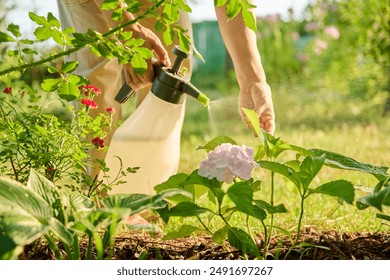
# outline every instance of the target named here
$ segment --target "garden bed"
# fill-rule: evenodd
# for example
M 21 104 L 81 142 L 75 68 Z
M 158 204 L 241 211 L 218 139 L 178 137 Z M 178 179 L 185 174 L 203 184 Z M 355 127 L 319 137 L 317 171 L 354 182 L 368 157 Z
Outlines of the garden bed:
M 157 235 L 153 237 L 147 234 L 133 233 L 119 235 L 116 238 L 116 243 L 113 254 L 113 258 L 119 260 L 137 260 L 139 259 L 158 260 L 241 260 L 245 258 L 238 249 L 233 248 L 228 244 L 222 246 L 213 242 L 211 238 L 198 236 L 171 240 L 161 240 L 161 236 Z M 328 231 L 318 232 L 312 228 L 306 228 L 301 237 L 301 241 L 314 245 L 316 247 L 306 247 L 303 249 L 299 247 L 290 254 L 286 259 L 323 260 L 385 260 L 390 259 L 390 232 L 360 233 L 341 233 L 332 230 Z M 28 259 L 55 260 L 54 254 L 50 251 L 45 243 L 36 243 L 26 247 L 20 259 Z M 287 239 L 279 241 L 277 238 L 273 238 L 270 243 L 270 254 L 269 259 L 273 259 L 276 254 L 280 254 L 278 259 L 283 259 L 286 253 L 291 246 L 291 242 Z M 262 247 L 261 241 L 257 244 Z M 86 249 L 81 246 L 81 250 Z

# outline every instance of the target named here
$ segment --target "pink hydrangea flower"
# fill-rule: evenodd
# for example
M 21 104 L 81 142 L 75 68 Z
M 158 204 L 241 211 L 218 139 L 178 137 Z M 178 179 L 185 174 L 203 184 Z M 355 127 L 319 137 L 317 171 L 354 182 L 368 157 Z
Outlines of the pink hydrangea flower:
M 326 26 L 324 29 L 324 33 L 332 39 L 334 40 L 338 40 L 340 37 L 340 33 L 337 27 L 332 25 L 330 26 Z
M 238 177 L 245 180 L 249 180 L 251 177 L 251 173 L 254 167 L 260 166 L 254 161 L 254 152 L 253 148 L 243 145 L 242 147 L 226 143 L 225 143 L 218 146 L 211 152 L 210 152 L 205 160 L 201 162 L 198 172 L 199 175 L 211 179 L 215 178 L 221 182 L 232 183 L 234 177 Z

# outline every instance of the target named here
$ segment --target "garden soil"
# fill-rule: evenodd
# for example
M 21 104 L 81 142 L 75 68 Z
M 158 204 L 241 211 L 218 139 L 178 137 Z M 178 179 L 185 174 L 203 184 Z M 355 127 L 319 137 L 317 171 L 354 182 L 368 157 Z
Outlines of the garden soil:
M 162 235 L 158 234 L 152 236 L 148 234 L 137 232 L 130 232 L 116 237 L 115 249 L 112 253 L 113 259 L 124 260 L 137 260 L 142 259 L 157 260 L 231 260 L 254 259 L 250 256 L 243 256 L 242 252 L 232 247 L 227 242 L 224 246 L 214 243 L 210 237 L 194 236 L 172 240 L 162 240 Z M 313 246 L 298 247 L 290 253 L 286 259 L 321 260 L 386 260 L 390 259 L 390 231 L 385 232 L 365 233 L 340 233 L 332 230 L 328 231 L 318 232 L 312 228 L 306 228 L 301 236 L 301 242 L 309 243 Z M 48 248 L 47 244 L 41 241 L 26 247 L 19 259 L 43 259 L 47 260 L 54 259 L 54 255 Z M 284 259 L 287 252 L 291 245 L 290 239 L 281 239 L 273 238 L 270 243 L 269 252 L 267 259 Z M 261 249 L 263 246 L 260 236 L 257 244 Z M 81 250 L 82 256 L 85 251 L 85 243 Z

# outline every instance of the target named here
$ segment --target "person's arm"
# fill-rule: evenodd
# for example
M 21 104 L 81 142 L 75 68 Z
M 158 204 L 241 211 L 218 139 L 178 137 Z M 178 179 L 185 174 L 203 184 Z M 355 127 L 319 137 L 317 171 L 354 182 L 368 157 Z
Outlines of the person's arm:
M 275 129 L 275 117 L 272 99 L 271 89 L 267 83 L 259 52 L 257 48 L 256 35 L 254 31 L 248 28 L 245 24 L 241 14 L 237 15 L 234 19 L 228 20 L 226 13 L 226 7 L 217 7 L 215 8 L 220 30 L 226 47 L 233 61 L 238 83 L 240 88 L 239 99 L 239 111 L 242 119 L 248 126 L 248 122 L 241 108 L 252 109 L 258 113 L 261 126 L 266 132 L 273 134 Z
M 156 34 L 149 29 L 144 27 L 140 23 L 136 23 L 128 26 L 124 29 L 133 32 L 133 36 L 137 38 L 141 38 L 145 40 L 144 47 L 148 48 L 153 51 L 157 56 L 157 57 L 165 66 L 169 67 L 171 63 L 167 52 L 162 43 Z M 137 90 L 145 87 L 149 85 L 153 82 L 154 78 L 154 74 L 152 65 L 151 61 L 148 61 L 148 69 L 142 75 L 135 73 L 130 64 L 124 65 L 124 69 L 126 81 L 134 90 Z M 106 20 L 110 23 L 111 26 L 118 24 L 112 21 L 111 17 L 112 11 L 102 11 L 105 15 Z M 125 20 L 130 21 L 135 19 L 134 15 L 124 10 L 124 14 Z M 101 7 L 103 0 L 93 0 Z M 119 5 L 124 9 L 125 5 L 122 1 L 119 1 Z

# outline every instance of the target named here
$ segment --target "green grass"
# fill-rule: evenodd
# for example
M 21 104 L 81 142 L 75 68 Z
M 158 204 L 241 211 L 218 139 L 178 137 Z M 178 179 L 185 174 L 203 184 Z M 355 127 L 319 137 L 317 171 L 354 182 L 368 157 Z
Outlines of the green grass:
M 286 142 L 308 148 L 317 148 L 339 153 L 362 162 L 390 166 L 390 142 L 388 138 L 390 134 L 390 119 L 381 116 L 379 109 L 380 101 L 376 100 L 369 104 L 365 104 L 358 100 L 349 100 L 336 92 L 330 93 L 323 88 L 314 94 L 304 86 L 273 86 L 273 96 L 277 119 L 277 129 L 275 135 Z M 253 146 L 258 144 L 258 140 L 245 127 L 242 123 L 237 112 L 237 88 L 216 90 L 212 89 L 208 90 L 202 89 L 213 101 L 208 110 L 192 99 L 187 98 L 187 109 L 182 136 L 182 146 L 180 172 L 188 173 L 195 169 L 206 156 L 205 151 L 195 149 L 217 135 L 226 135 L 231 137 L 241 144 Z M 307 199 L 305 215 L 303 225 L 314 227 L 319 230 L 328 230 L 333 229 L 344 232 L 389 230 L 389 225 L 382 225 L 381 220 L 374 218 L 378 210 L 370 208 L 362 211 L 357 209 L 354 205 L 340 205 L 337 200 L 329 196 L 313 195 Z M 276 215 L 275 224 L 289 230 L 296 229 L 299 206 L 298 194 L 291 184 L 277 176 L 276 183 L 275 199 L 277 204 L 284 203 L 289 212 L 285 214 Z M 313 182 L 313 187 L 332 180 L 343 179 L 351 181 L 358 189 L 356 197 L 360 197 L 371 191 L 376 182 L 375 178 L 371 175 L 355 172 L 348 172 L 331 168 L 325 167 Z M 252 174 L 258 179 L 262 180 L 262 189 L 257 195 L 262 199 L 269 201 L 270 191 L 270 174 L 264 170 Z M 232 220 L 240 226 L 244 226 L 242 217 L 234 216 Z M 260 225 L 254 222 L 252 226 L 256 231 L 260 229 Z M 176 227 L 174 222 L 172 228 Z

